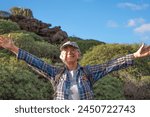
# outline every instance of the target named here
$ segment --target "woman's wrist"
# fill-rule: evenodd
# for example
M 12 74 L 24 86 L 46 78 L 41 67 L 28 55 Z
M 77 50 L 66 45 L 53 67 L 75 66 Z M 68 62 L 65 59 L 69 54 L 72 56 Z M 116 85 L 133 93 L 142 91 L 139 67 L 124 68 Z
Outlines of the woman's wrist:
M 17 55 L 19 50 L 19 48 L 15 46 L 14 46 L 9 49 L 9 50 L 15 54 Z

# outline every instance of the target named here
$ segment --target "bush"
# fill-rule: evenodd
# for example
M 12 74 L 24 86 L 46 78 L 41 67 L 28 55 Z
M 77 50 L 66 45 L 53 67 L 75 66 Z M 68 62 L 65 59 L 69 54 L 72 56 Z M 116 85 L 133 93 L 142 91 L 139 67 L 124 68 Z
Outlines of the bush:
M 59 57 L 60 53 L 60 52 L 57 46 L 44 42 L 41 42 L 37 41 L 34 43 L 34 47 L 32 47 L 32 49 L 30 51 L 31 53 L 39 57 L 42 57 L 49 58 L 53 61 L 51 62 L 58 62 Z
M 20 30 L 19 25 L 16 23 L 9 20 L 6 20 L 0 19 L 0 34 L 9 33 L 15 31 Z
M 123 83 L 118 79 L 114 77 L 105 77 L 99 81 L 98 80 L 94 87 L 94 91 L 95 99 L 106 100 L 113 100 L 111 99 L 116 100 L 125 99 L 123 91 Z
M 0 68 L 0 99 L 8 99 L 6 100 L 13 99 L 21 99 L 19 100 L 26 99 L 52 99 L 53 97 L 53 90 L 49 82 L 43 78 L 39 80 L 39 76 L 35 74 L 28 68 L 27 69 L 27 65 L 22 62 L 17 62 L 15 58 L 11 57 L 9 58 L 0 58 L 0 63 L 1 61 Z
M 133 80 L 126 80 L 124 86 L 124 94 L 126 98 L 127 99 L 131 99 L 131 100 L 135 99 L 137 100 L 150 99 L 150 76 L 144 76 L 139 80 L 138 81 L 136 80 L 131 79 Z

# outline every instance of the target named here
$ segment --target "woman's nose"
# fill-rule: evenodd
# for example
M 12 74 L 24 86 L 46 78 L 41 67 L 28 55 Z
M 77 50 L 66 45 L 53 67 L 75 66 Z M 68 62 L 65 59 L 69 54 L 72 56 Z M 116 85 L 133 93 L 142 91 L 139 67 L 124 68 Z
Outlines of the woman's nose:
M 71 54 L 71 51 L 68 51 L 68 54 Z
M 69 49 L 68 54 L 72 54 L 74 52 L 70 50 Z

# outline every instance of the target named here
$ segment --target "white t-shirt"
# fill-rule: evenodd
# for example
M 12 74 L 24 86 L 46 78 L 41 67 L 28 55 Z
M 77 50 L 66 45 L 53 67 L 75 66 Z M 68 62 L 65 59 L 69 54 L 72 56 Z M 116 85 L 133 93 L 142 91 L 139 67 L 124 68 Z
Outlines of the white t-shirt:
M 76 71 L 77 70 L 71 70 L 73 71 L 69 71 L 70 75 L 69 73 L 70 77 L 71 84 L 70 89 L 70 94 L 69 92 L 70 96 L 69 94 L 69 99 L 75 100 L 79 100 L 80 99 L 79 95 L 78 88 L 76 80 L 76 74 L 77 76 Z

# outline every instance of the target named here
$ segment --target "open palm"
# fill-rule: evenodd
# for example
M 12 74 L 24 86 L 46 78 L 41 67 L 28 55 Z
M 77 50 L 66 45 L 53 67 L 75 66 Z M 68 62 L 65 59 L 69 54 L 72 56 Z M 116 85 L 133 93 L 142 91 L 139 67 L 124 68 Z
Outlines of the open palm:
M 2 47 L 8 49 L 12 48 L 14 45 L 13 41 L 11 40 L 13 39 L 7 38 L 0 36 L 0 47 Z
M 144 46 L 144 44 L 140 45 L 142 46 L 137 50 L 138 51 L 134 53 L 134 55 L 136 58 L 147 57 L 145 56 L 150 56 L 150 46 Z

